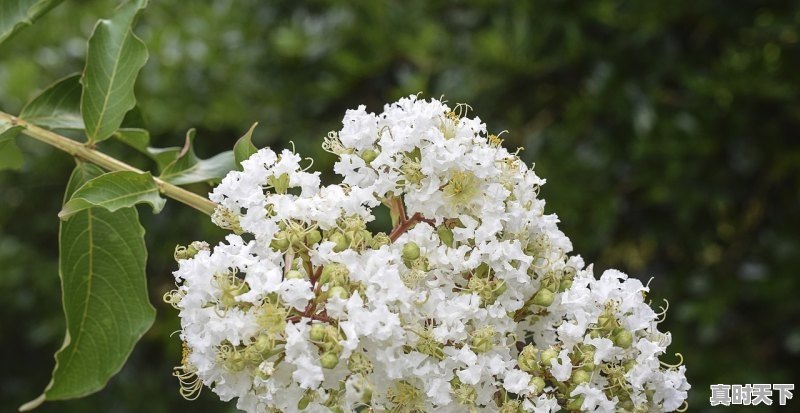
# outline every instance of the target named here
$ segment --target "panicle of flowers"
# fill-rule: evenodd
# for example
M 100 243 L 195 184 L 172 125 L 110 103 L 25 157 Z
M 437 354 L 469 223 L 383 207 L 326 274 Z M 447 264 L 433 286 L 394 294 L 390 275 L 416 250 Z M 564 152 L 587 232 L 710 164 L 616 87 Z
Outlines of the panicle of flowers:
M 571 255 L 572 243 L 557 227 L 557 216 L 545 213 L 538 189 L 545 183 L 476 117 L 467 117 L 467 105 L 451 109 L 445 102 L 409 97 L 386 106 L 381 114 L 368 113 L 364 106 L 346 112 L 341 130 L 327 135 L 324 148 L 339 156 L 333 170 L 343 178 L 341 184 L 321 186 L 319 172 L 308 172 L 297 153 L 262 149 L 242 163 L 243 170 L 229 173 L 209 196 L 219 206 L 212 220 L 232 233 L 215 248 L 199 242 L 175 251 L 180 268 L 174 273 L 178 287 L 165 298 L 180 311 L 185 356 L 176 374 L 193 398 L 202 382 L 225 400 L 237 398 L 237 407 L 248 412 L 283 411 L 495 412 L 620 411 L 645 412 L 680 410 L 689 390 L 683 366 L 660 361 L 672 338 L 657 328 L 663 317 L 645 302 L 648 286 L 613 269 L 596 278 L 578 255 Z M 390 210 L 392 230 L 377 233 L 367 229 L 378 208 Z

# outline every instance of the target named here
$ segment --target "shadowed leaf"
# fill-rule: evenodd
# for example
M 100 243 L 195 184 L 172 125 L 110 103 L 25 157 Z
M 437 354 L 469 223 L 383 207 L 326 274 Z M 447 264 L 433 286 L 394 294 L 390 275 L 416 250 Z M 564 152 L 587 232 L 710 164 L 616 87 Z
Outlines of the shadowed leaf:
M 55 354 L 56 362 L 51 381 L 41 396 L 22 406 L 20 410 L 31 410 L 47 400 L 60 400 L 85 396 L 103 388 L 111 377 L 120 370 L 137 342 L 154 321 L 155 311 L 148 299 L 145 274 L 146 252 L 144 241 L 144 231 L 139 222 L 137 211 L 133 208 L 126 208 L 111 212 L 101 208 L 90 208 L 74 214 L 69 221 L 62 221 L 60 225 L 60 242 L 59 273 L 61 280 L 64 312 L 66 319 L 66 333 L 62 348 Z M 93 165 L 81 163 L 75 169 L 68 184 L 65 199 L 69 199 L 83 184 L 101 175 L 103 171 Z

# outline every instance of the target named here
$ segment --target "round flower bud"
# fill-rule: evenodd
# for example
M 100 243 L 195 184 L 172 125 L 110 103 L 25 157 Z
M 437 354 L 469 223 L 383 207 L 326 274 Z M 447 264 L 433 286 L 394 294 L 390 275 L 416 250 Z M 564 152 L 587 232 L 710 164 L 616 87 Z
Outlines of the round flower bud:
M 324 341 L 326 334 L 326 329 L 325 324 L 318 323 L 312 325 L 309 334 L 310 339 L 315 342 L 320 342 Z
M 327 369 L 331 369 L 335 368 L 339 361 L 339 355 L 334 352 L 329 351 L 324 353 L 320 358 L 320 363 L 323 368 Z
M 269 335 L 262 334 L 257 337 L 255 341 L 251 346 L 253 348 L 260 354 L 263 355 L 269 352 L 273 349 L 274 343 L 273 339 Z
M 551 366 L 551 360 L 552 360 L 557 358 L 559 353 L 556 349 L 551 347 L 545 350 L 541 353 L 541 363 L 547 367 Z
M 270 243 L 270 247 L 274 250 L 283 252 L 287 250 L 290 244 L 289 240 L 288 240 L 283 231 L 279 231 L 275 236 Z
M 378 154 L 378 152 L 372 149 L 365 149 L 367 150 L 363 151 L 360 157 L 365 163 L 369 164 L 377 158 Z
M 340 286 L 336 285 L 336 286 L 331 287 L 329 291 L 328 292 L 328 296 L 331 297 L 336 297 L 342 299 L 346 299 L 350 296 L 349 295 L 346 289 Z
M 542 288 L 534 295 L 532 303 L 540 306 L 547 307 L 551 305 L 554 299 L 554 295 L 553 292 L 546 288 Z
M 297 270 L 291 270 L 286 273 L 285 278 L 288 279 L 305 279 L 305 275 L 299 271 Z
M 319 230 L 311 230 L 306 236 L 306 243 L 309 245 L 314 245 L 321 241 L 322 236 Z
M 572 279 L 567 279 L 565 278 L 560 281 L 558 290 L 559 292 L 563 292 L 572 287 L 573 281 Z
M 536 376 L 535 376 L 531 378 L 530 382 L 531 392 L 535 395 L 537 395 L 541 393 L 544 389 L 546 385 L 546 384 L 543 378 Z
M 632 344 L 633 338 L 632 334 L 626 330 L 621 330 L 614 335 L 613 341 L 615 345 L 620 347 L 624 349 L 630 348 Z
M 402 258 L 405 260 L 412 261 L 417 259 L 420 255 L 420 249 L 418 245 L 412 241 L 405 244 L 402 251 Z
M 337 252 L 341 252 L 349 247 L 349 243 L 347 240 L 345 235 L 340 232 L 334 232 L 329 236 L 329 240 L 335 244 L 333 251 Z
M 576 385 L 589 382 L 589 381 L 591 377 L 590 373 L 589 373 L 584 370 L 580 369 L 573 371 L 571 378 L 572 384 Z

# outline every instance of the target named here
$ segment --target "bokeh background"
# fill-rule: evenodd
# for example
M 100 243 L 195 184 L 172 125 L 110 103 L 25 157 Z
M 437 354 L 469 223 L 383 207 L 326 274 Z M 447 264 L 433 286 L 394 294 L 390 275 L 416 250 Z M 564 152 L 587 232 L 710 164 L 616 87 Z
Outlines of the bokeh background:
M 300 152 L 317 159 L 315 165 L 330 180 L 333 157 L 320 149 L 321 137 L 338 127 L 345 110 L 363 104 L 378 112 L 384 103 L 412 93 L 469 103 L 494 133 L 505 130 L 506 145 L 525 147 L 522 155 L 548 182 L 541 191 L 579 252 L 600 271 L 613 266 L 651 283 L 654 306 L 670 300 L 670 313 L 663 327 L 673 332 L 671 351 L 684 354 L 691 384 L 690 411 L 708 411 L 709 383 L 800 383 L 800 144 L 800 7 L 793 1 L 699 1 L 641 2 L 616 0 L 572 1 L 293 1 L 222 0 L 205 2 L 152 2 L 136 28 L 150 49 L 150 59 L 140 76 L 136 95 L 157 146 L 180 146 L 186 128 L 198 128 L 198 152 L 205 157 L 227 149 L 255 121 L 261 122 L 254 139 L 257 146 L 287 147 L 292 140 Z M 57 211 L 73 160 L 47 147 L 20 138 L 27 159 L 22 173 L 0 172 L 0 410 L 9 411 L 38 395 L 47 382 L 63 333 L 57 265 Z M 171 286 L 173 246 L 199 239 L 215 242 L 223 236 L 203 215 L 171 202 L 159 216 L 141 209 L 147 231 L 149 288 L 159 316 L 120 374 L 103 391 L 79 401 L 45 403 L 40 412 L 233 412 L 208 391 L 195 403 L 180 399 L 171 369 L 180 359 L 180 344 L 169 335 L 179 328 L 176 312 L 159 299 Z M 82 69 L 86 41 L 97 19 L 111 14 L 115 1 L 65 2 L 0 48 L 0 109 L 15 114 L 30 97 L 56 79 Z M 136 165 L 151 167 L 144 158 L 122 156 Z M 800 408 L 797 396 L 784 411 Z M 773 411 L 750 407 L 741 411 Z M 106 150 L 123 153 L 111 144 Z

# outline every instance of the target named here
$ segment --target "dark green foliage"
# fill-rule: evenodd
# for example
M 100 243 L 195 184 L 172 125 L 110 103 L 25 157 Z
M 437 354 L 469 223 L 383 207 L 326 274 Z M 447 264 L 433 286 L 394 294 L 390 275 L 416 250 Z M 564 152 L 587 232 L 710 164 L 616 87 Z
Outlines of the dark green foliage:
M 150 60 L 140 74 L 135 94 L 155 147 L 181 146 L 186 129 L 198 128 L 197 152 L 203 159 L 230 148 L 252 122 L 260 122 L 254 146 L 289 147 L 292 140 L 301 154 L 316 158 L 315 168 L 329 174 L 333 159 L 319 147 L 328 130 L 338 129 L 345 110 L 363 103 L 375 112 L 384 103 L 411 92 L 470 104 L 494 132 L 510 131 L 502 136 L 509 147 L 525 146 L 524 156 L 548 182 L 542 192 L 580 253 L 600 271 L 613 266 L 651 282 L 653 305 L 668 297 L 672 306 L 663 327 L 673 332 L 673 351 L 684 353 L 691 385 L 690 411 L 707 410 L 709 383 L 797 383 L 800 358 L 800 236 L 800 28 L 800 9 L 791 2 L 674 1 L 670 2 L 465 1 L 343 2 L 273 2 L 230 0 L 198 3 L 154 2 L 142 14 L 136 30 L 150 51 Z M 63 328 L 57 280 L 57 214 L 71 159 L 19 136 L 26 161 L 21 172 L 0 172 L 0 258 L 1 338 L 0 410 L 9 410 L 35 396 L 47 380 Z M 157 217 L 141 208 L 149 249 L 148 278 L 158 317 L 120 375 L 102 392 L 83 400 L 42 406 L 41 411 L 225 411 L 233 406 L 219 404 L 209 392 L 192 405 L 179 399 L 171 368 L 181 358 L 178 340 L 167 337 L 178 328 L 176 313 L 159 299 L 170 287 L 174 244 L 220 238 L 206 217 L 173 201 Z M 83 68 L 86 41 L 97 18 L 108 15 L 115 2 L 65 2 L 0 47 L 0 109 L 17 114 L 24 103 L 53 81 Z M 145 156 L 127 155 L 130 163 L 151 168 L 155 165 Z M 111 139 L 103 147 L 116 154 L 133 152 Z

